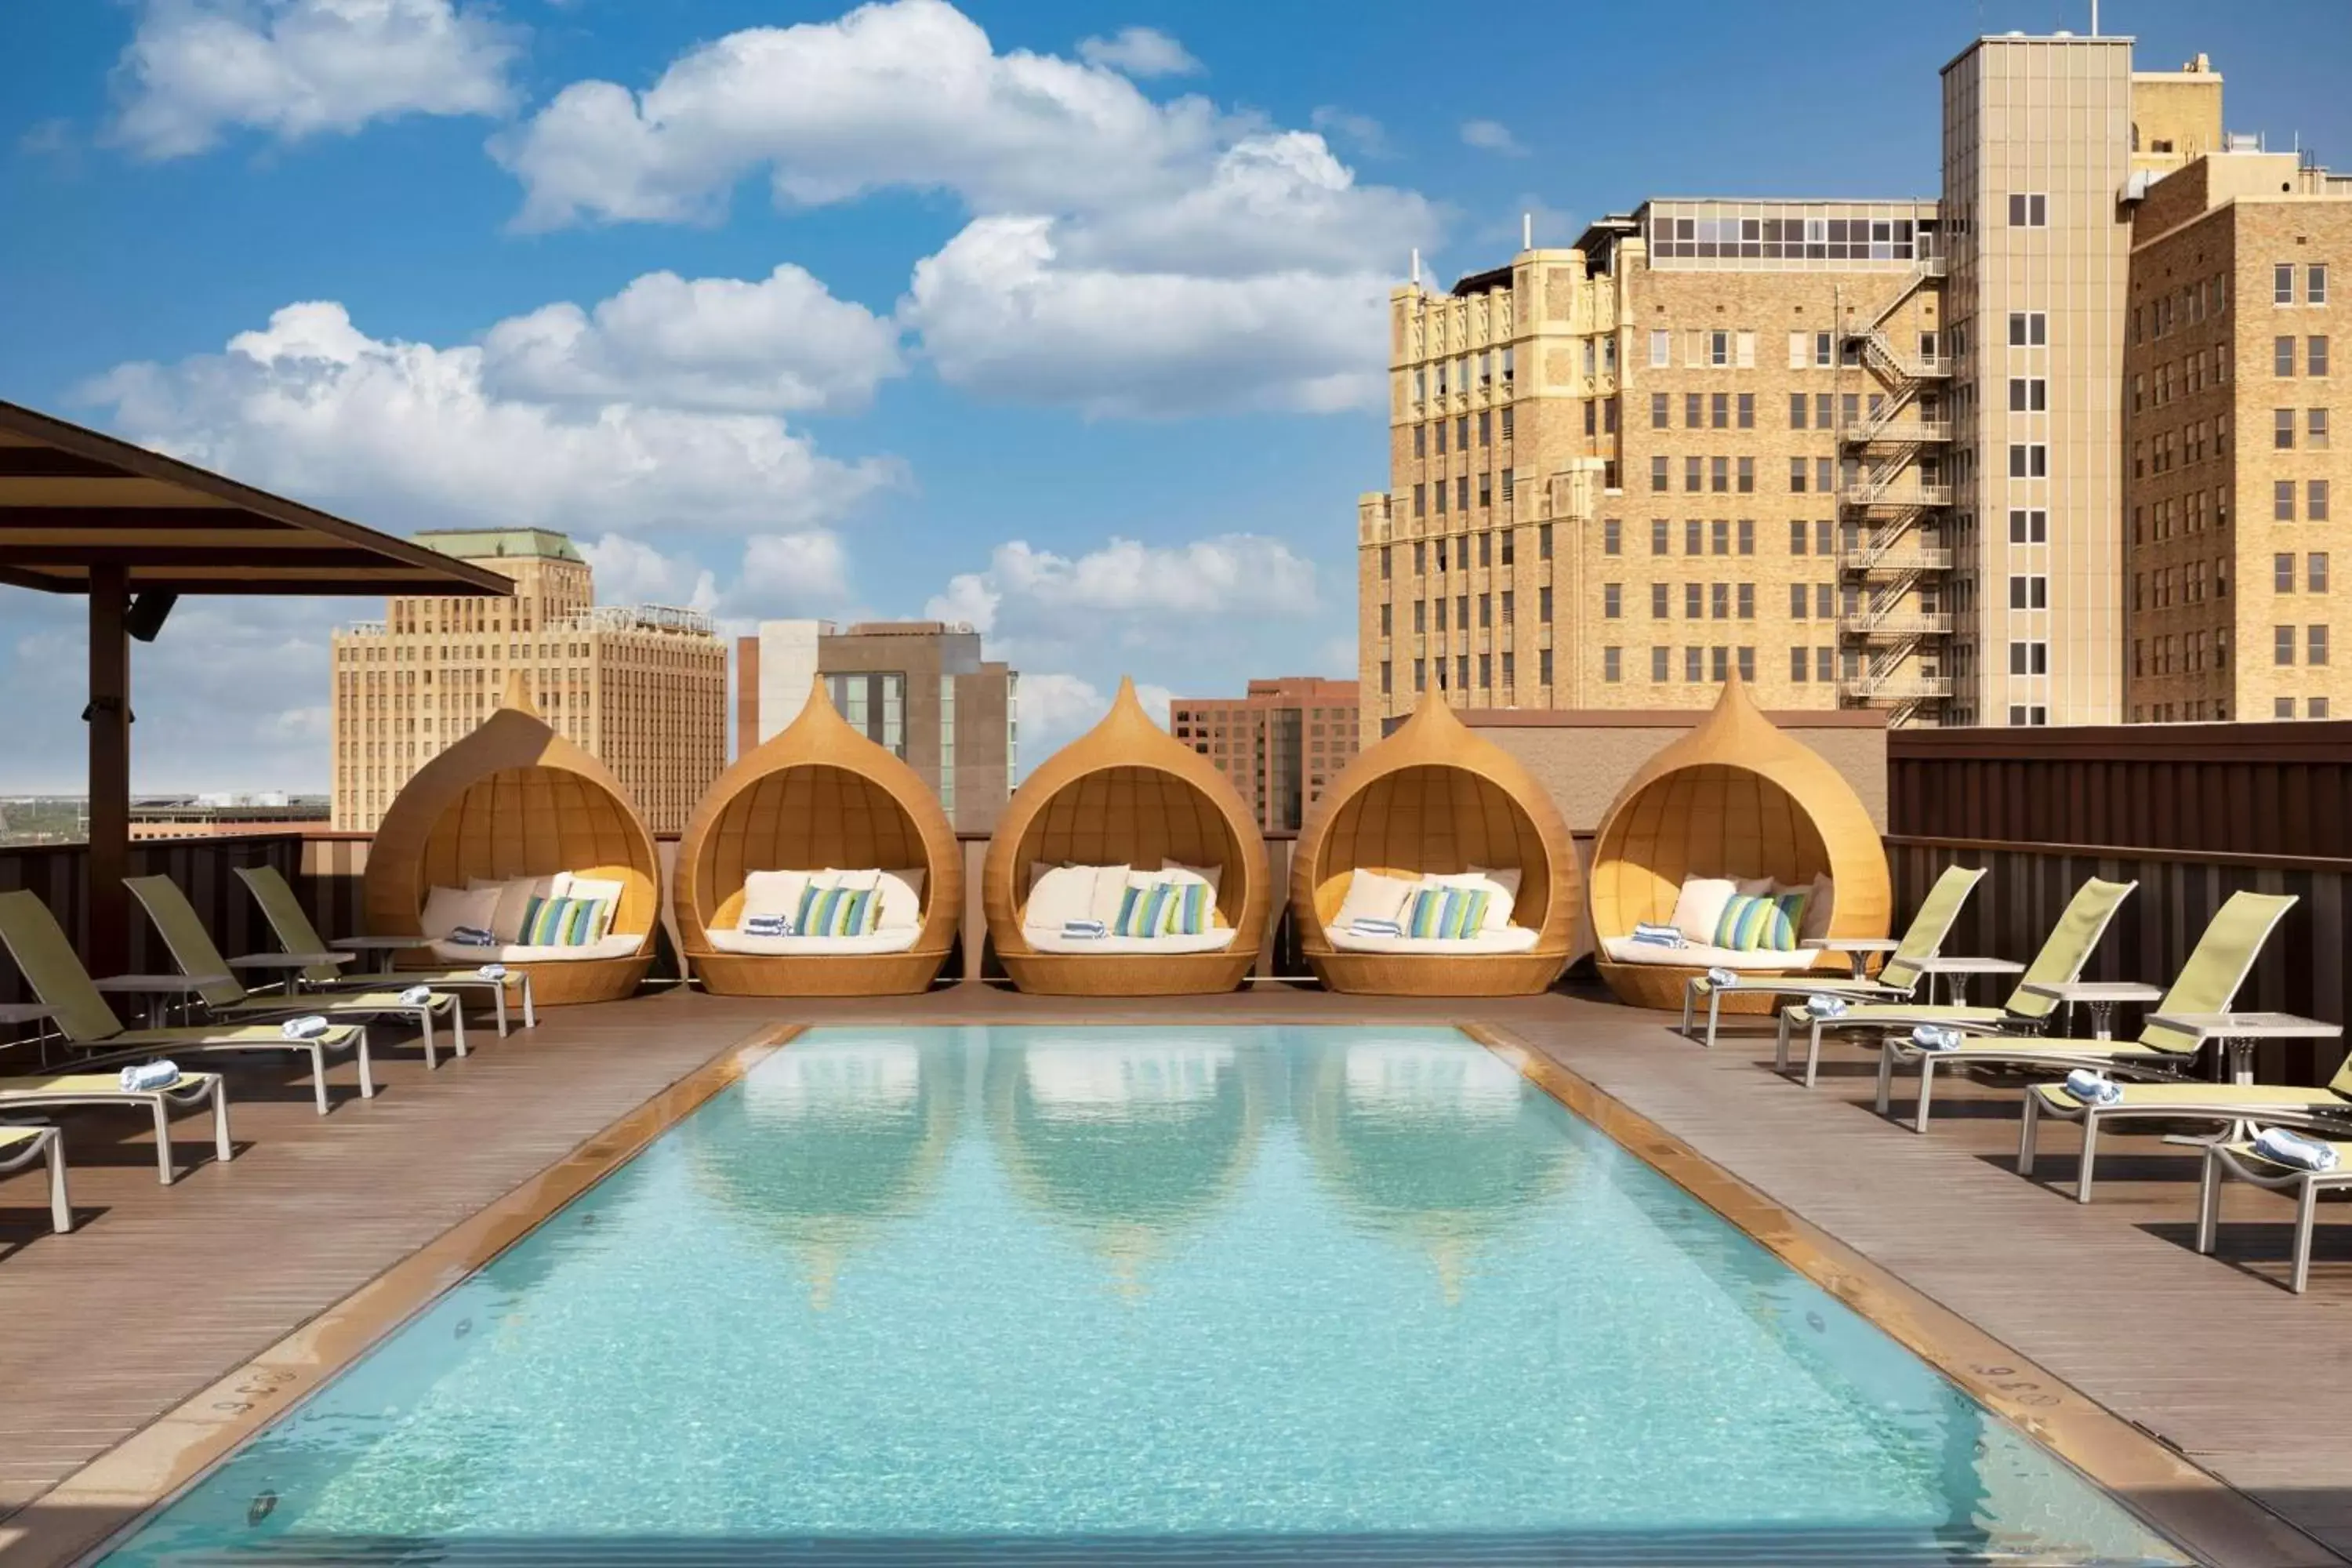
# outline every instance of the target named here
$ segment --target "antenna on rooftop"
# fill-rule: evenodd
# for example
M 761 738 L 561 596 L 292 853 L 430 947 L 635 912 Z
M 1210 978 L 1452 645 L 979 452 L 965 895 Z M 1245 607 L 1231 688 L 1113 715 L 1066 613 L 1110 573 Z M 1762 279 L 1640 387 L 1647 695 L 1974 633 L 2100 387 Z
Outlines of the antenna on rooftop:
M 1411 251 L 1411 281 L 1417 286 L 1421 280 L 1421 256 L 1417 247 Z
M 1529 250 L 1533 249 L 1532 236 L 1532 212 L 1523 212 L 1522 250 Z
M 2094 37 L 2098 37 L 2100 30 L 2098 0 L 2090 0 L 2090 17 L 2089 35 Z

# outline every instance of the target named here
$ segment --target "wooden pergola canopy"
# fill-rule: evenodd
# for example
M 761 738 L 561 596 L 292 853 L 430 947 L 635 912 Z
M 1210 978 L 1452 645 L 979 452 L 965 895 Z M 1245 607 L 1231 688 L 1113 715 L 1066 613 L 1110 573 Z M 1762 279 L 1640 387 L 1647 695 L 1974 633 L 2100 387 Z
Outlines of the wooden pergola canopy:
M 0 584 L 59 594 L 88 594 L 95 569 L 121 567 L 131 593 L 341 595 L 507 595 L 513 586 L 508 577 L 20 405 L 0 401 Z

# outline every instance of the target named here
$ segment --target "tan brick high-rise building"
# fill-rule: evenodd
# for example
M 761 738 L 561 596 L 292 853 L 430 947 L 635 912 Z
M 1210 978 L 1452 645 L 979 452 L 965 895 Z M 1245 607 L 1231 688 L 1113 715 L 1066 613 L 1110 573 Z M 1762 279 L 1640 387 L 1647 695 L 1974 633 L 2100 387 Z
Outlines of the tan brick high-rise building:
M 518 672 L 544 719 L 613 769 L 656 832 L 677 832 L 727 760 L 725 651 L 704 616 L 678 608 L 595 605 L 590 568 L 567 536 L 542 529 L 424 531 L 417 542 L 509 575 L 518 584 L 511 599 L 413 596 L 389 599 L 385 620 L 338 630 L 332 641 L 332 821 L 338 830 L 372 832 L 400 787 L 422 764 L 488 717 L 505 694 L 509 675 Z
M 1276 832 L 1300 828 L 1307 810 L 1360 750 L 1359 683 L 1305 676 L 1250 680 L 1243 699 L 1172 699 L 1170 722 L 1175 737 L 1211 760 L 1252 807 L 1262 830 Z
M 2221 209 L 2203 194 L 2221 153 L 2221 79 L 2202 56 L 2178 72 L 2135 72 L 2129 38 L 1980 37 L 1943 68 L 1940 201 L 1658 200 L 1591 226 L 1570 249 L 1530 249 L 1440 294 L 1416 281 L 1391 293 L 1391 488 L 1359 501 L 1360 721 L 1367 735 L 1436 687 L 1461 706 L 1570 708 L 1703 707 L 1733 668 L 1772 707 L 1884 707 L 1895 722 L 2093 723 L 2222 700 L 2217 690 L 2126 700 L 2131 665 L 2126 334 L 2158 231 L 2149 211 Z M 2281 697 L 2326 705 L 2330 666 L 2313 667 L 2309 590 L 2298 587 L 2296 672 L 2231 704 L 2231 716 L 2268 718 Z M 2307 444 L 2315 393 L 2303 398 L 2305 437 L 2291 460 L 2303 512 L 2330 458 Z M 2329 338 L 2323 316 L 2341 303 L 2297 306 L 2305 324 L 2252 333 L 2266 356 L 2275 337 Z M 2318 259 L 2329 226 L 2315 216 L 2279 239 Z M 2307 206 L 2345 184 L 2307 170 L 2291 198 Z M 2266 508 L 2286 476 L 2263 472 L 2245 504 Z M 2290 552 L 2265 544 L 2241 581 Z M 2261 636 L 2290 623 L 2265 607 Z
M 2126 701 L 2133 722 L 2342 717 L 2347 713 L 2335 569 L 2347 559 L 2331 539 L 2352 467 L 2336 436 L 2348 408 L 2336 357 L 2352 329 L 2345 274 L 2352 266 L 2352 182 L 2305 165 L 2297 155 L 2224 143 L 2150 187 L 2135 212 L 2128 344 L 2125 352 L 2129 669 Z

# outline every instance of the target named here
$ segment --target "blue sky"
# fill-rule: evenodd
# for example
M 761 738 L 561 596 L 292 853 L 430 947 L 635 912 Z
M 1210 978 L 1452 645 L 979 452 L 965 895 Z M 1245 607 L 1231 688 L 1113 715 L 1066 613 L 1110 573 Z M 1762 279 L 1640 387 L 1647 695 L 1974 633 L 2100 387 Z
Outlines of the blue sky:
M 1120 673 L 1184 695 L 1234 691 L 1251 675 L 1352 672 L 1354 498 L 1384 483 L 1381 301 L 1417 244 L 1441 279 L 1507 257 L 1526 210 L 1547 243 L 1653 194 L 1933 195 L 1937 177 L 1936 68 L 1978 31 L 2086 29 L 2088 0 L 1526 6 L 1441 44 L 1447 12 L 1375 0 L 1126 6 L 1054 0 L 898 0 L 860 9 L 794 0 L 12 0 L 0 34 L 0 396 L 75 416 L 386 529 L 512 522 L 566 528 L 592 552 L 604 596 L 697 604 L 730 623 L 782 615 L 969 618 L 1023 671 L 1028 755 L 1089 722 Z M 380 613 L 371 601 L 188 603 L 134 667 L 140 788 L 322 787 L 328 629 Z M 2137 34 L 2143 69 L 2209 52 L 2228 80 L 2229 122 L 2352 164 L 2352 5 L 2107 0 L 2105 29 Z M 0 594 L 0 697 L 12 721 L 0 790 L 79 787 L 79 604 Z

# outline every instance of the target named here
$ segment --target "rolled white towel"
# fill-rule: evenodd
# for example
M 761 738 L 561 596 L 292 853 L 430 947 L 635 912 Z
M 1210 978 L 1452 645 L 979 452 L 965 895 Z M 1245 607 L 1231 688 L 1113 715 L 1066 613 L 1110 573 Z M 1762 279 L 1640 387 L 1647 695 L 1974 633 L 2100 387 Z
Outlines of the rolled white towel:
M 475 973 L 478 978 L 489 981 L 503 980 L 509 973 L 507 968 L 503 963 L 493 963 L 481 965 Z
M 2335 1170 L 2341 1162 L 2337 1150 L 2329 1143 L 2284 1128 L 2266 1128 L 2257 1133 L 2252 1142 L 2255 1152 L 2275 1163 L 2315 1173 L 2322 1173 Z
M 2076 1068 L 2069 1073 L 2063 1086 L 2068 1095 L 2087 1105 L 2105 1105 L 2114 1103 L 2122 1098 L 2122 1087 L 2090 1068 Z
M 1943 1026 L 1932 1025 L 1920 1025 L 1912 1031 L 1911 1038 L 1914 1045 L 1923 1050 L 1938 1053 L 1958 1050 L 1963 1041 L 1959 1031 Z
M 398 999 L 402 1005 L 408 1006 L 422 1006 L 429 1005 L 433 1001 L 434 994 L 429 986 L 422 984 L 406 988 L 400 993 Z
M 322 1016 L 310 1015 L 285 1020 L 281 1026 L 281 1035 L 289 1039 L 307 1039 L 317 1038 L 329 1031 L 331 1026 L 329 1019 Z
M 1815 1019 L 1832 1019 L 1843 1016 L 1847 1012 L 1849 1004 L 1845 998 L 1830 994 L 1818 994 L 1808 996 L 1805 1005 L 1806 1012 Z
M 1061 934 L 1067 939 L 1096 939 L 1108 937 L 1108 926 L 1099 920 L 1068 920 L 1064 922 Z
M 119 1082 L 122 1090 L 128 1092 L 143 1092 L 166 1087 L 176 1082 L 182 1075 L 175 1064 L 166 1058 L 123 1067 L 119 1073 Z
M 1738 972 L 1728 968 L 1717 966 L 1709 968 L 1704 976 L 1711 987 L 1733 987 L 1738 984 L 1740 977 Z
M 1632 933 L 1635 938 L 1679 945 L 1686 940 L 1680 929 L 1670 924 L 1645 921 L 1636 923 Z
M 1360 917 L 1350 922 L 1349 931 L 1357 935 L 1397 937 L 1403 935 L 1403 928 L 1398 921 L 1367 917 Z

